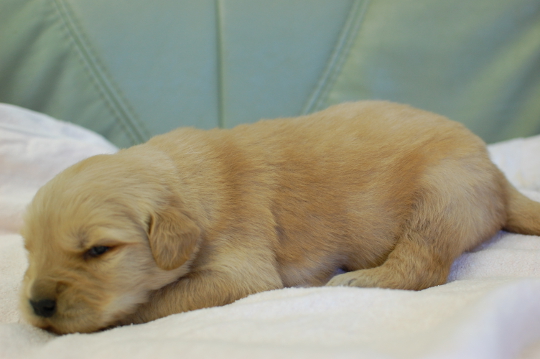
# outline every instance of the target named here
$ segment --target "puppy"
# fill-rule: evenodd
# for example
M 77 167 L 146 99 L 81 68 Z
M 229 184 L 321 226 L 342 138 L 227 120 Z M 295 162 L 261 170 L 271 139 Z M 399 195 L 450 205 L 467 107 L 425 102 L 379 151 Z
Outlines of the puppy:
M 445 283 L 453 260 L 502 229 L 525 234 L 540 235 L 540 206 L 519 193 L 489 159 L 484 142 L 459 124 L 428 112 L 389 102 L 361 102 L 341 104 L 311 115 L 239 126 L 231 130 L 179 129 L 113 155 L 101 155 L 89 158 L 65 170 L 39 190 L 28 209 L 22 231 L 30 263 L 22 285 L 21 309 L 29 323 L 59 333 L 90 332 L 117 325 L 147 322 L 171 314 L 230 303 L 251 293 L 292 286 L 354 286 L 418 290 Z

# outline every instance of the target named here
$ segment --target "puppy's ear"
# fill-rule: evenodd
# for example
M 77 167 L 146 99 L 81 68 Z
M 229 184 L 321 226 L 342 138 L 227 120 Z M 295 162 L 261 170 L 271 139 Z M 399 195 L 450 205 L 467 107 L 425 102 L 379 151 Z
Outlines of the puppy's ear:
M 177 208 L 170 206 L 165 206 L 157 213 L 151 214 L 148 227 L 148 235 L 150 247 L 154 258 L 159 268 L 167 270 L 171 270 L 179 267 L 188 260 L 196 249 L 200 235 L 200 231 L 197 225 Z

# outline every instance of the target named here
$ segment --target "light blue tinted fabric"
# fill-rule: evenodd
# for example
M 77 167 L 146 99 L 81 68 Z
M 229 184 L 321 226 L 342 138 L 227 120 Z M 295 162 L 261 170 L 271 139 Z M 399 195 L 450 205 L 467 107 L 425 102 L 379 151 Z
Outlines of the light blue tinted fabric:
M 129 146 L 180 126 L 228 127 L 265 118 L 301 115 L 339 102 L 366 99 L 384 99 L 407 103 L 440 113 L 464 123 L 488 142 L 540 133 L 540 2 L 535 0 L 209 0 L 0 0 L 0 101 L 19 105 L 79 124 L 102 134 L 118 146 Z
M 301 0 L 277 0 L 271 1 L 234 0 L 220 2 L 220 26 L 222 61 L 221 72 L 222 76 L 223 124 L 228 127 L 241 123 L 256 120 L 263 117 L 270 118 L 296 115 L 301 112 L 326 65 L 349 13 L 353 1 Z
M 329 89 L 325 96 L 320 97 L 313 109 L 319 109 L 345 101 L 363 99 L 382 99 L 402 102 L 439 113 L 461 122 L 489 142 L 540 133 L 540 2 L 529 0 L 454 0 L 450 1 L 430 0 L 380 0 L 371 1 L 350 51 L 347 55 L 342 68 L 336 68 L 336 81 L 328 84 Z
M 217 102 L 218 94 L 216 28 L 216 16 L 214 0 L 151 1 L 143 0 L 78 0 L 69 2 L 73 16 L 78 18 L 81 31 L 85 32 L 112 80 L 116 82 L 116 88 L 129 103 L 137 117 L 144 122 L 147 131 L 153 134 L 166 132 L 178 126 L 195 126 L 210 128 L 217 126 L 218 113 Z

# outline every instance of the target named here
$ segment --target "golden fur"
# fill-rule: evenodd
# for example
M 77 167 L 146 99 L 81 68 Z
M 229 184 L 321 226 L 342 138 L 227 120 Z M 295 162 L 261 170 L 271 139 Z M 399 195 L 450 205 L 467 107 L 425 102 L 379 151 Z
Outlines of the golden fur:
M 454 258 L 489 238 L 502 228 L 521 233 L 540 235 L 540 204 L 527 199 L 511 186 L 488 157 L 484 142 L 460 125 L 435 114 L 388 102 L 359 102 L 339 105 L 308 116 L 259 122 L 226 130 L 179 129 L 113 155 L 95 156 L 70 167 L 40 189 L 28 209 L 22 233 L 30 260 L 21 295 L 21 308 L 29 323 L 60 333 L 93 331 L 120 324 L 145 322 L 175 313 L 226 304 L 253 293 L 291 286 L 340 285 L 418 290 L 445 283 Z M 55 303 L 46 316 L 38 315 L 30 303 L 46 299 Z M 95 251 L 105 248 L 107 252 L 96 255 Z

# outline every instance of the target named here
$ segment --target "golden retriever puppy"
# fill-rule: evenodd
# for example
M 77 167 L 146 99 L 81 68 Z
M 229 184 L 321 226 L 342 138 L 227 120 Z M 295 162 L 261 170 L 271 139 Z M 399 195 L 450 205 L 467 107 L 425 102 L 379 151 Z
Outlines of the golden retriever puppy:
M 341 104 L 308 116 L 259 122 L 226 130 L 179 129 L 113 155 L 97 155 L 68 168 L 39 190 L 28 209 L 23 230 L 29 262 L 21 294 L 21 308 L 29 323 L 58 333 L 89 332 L 116 325 L 147 322 L 170 314 L 226 304 L 256 292 L 292 286 L 345 286 L 393 288 L 417 290 L 445 283 L 454 259 L 503 229 L 526 234 L 540 234 L 540 206 L 515 190 L 488 157 L 484 142 L 460 125 L 435 114 L 389 102 L 361 102 Z

